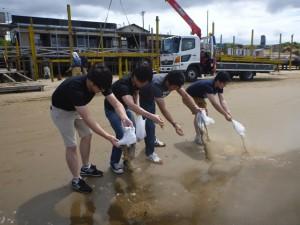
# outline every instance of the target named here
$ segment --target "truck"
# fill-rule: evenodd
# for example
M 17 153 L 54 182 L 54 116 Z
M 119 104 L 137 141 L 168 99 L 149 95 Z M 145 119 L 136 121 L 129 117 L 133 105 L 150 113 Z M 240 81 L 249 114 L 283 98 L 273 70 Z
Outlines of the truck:
M 213 38 L 211 37 L 201 39 L 197 36 L 175 36 L 164 39 L 162 43 L 160 61 L 160 72 L 165 73 L 174 70 L 176 70 L 184 72 L 187 81 L 191 82 L 196 80 L 200 76 L 210 74 L 214 71 L 227 71 L 232 77 L 237 76 L 242 80 L 252 80 L 257 73 L 268 73 L 274 71 L 276 62 L 266 58 L 260 57 L 262 58 L 257 57 L 237 56 L 218 55 L 213 59 L 211 56 L 216 49 L 215 45 L 210 44 L 209 42 L 213 42 Z
M 160 72 L 164 73 L 174 70 L 184 71 L 187 81 L 193 81 L 203 74 L 213 74 L 217 71 L 227 71 L 232 77 L 239 76 L 241 80 L 251 80 L 255 76 L 257 72 L 270 72 L 275 70 L 275 64 L 270 61 L 272 60 L 264 59 L 255 59 L 252 57 L 236 57 L 216 56 L 216 50 L 215 39 L 213 35 L 208 35 L 210 36 L 201 38 L 201 30 L 178 3 L 176 0 L 166 0 L 170 5 L 185 21 L 191 27 L 191 34 L 195 34 L 198 36 L 175 36 L 162 40 L 162 50 L 160 58 Z

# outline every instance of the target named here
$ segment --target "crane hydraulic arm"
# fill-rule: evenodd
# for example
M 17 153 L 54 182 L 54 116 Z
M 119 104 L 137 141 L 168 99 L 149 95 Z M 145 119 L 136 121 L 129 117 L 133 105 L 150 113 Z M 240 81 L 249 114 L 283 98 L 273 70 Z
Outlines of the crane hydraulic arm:
M 176 0 L 166 0 L 177 12 L 188 24 L 191 28 L 192 30 L 192 34 L 196 34 L 200 39 L 201 37 L 201 30 L 189 16 L 177 2 Z

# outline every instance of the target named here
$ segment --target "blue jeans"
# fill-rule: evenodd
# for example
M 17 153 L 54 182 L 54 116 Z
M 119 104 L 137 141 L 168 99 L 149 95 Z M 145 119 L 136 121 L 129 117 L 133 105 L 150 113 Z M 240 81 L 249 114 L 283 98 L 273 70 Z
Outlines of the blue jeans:
M 154 151 L 155 147 L 155 138 L 156 140 L 155 133 L 155 124 L 152 120 L 148 119 L 146 119 L 146 138 L 144 139 L 145 143 L 145 147 L 146 153 L 147 156 L 151 155 Z M 154 99 L 152 100 L 148 100 L 140 99 L 140 106 L 145 110 L 151 113 L 155 114 L 156 109 Z
M 118 138 L 120 140 L 123 136 L 124 135 L 123 133 L 122 124 L 120 119 L 118 115 L 115 111 L 109 110 L 105 108 L 105 114 L 108 119 L 109 120 L 111 125 L 115 132 L 116 138 Z M 116 148 L 118 147 L 113 146 L 112 151 L 110 162 L 111 165 L 115 163 L 119 163 L 120 160 L 122 155 L 122 151 L 121 148 Z M 127 116 L 128 116 L 130 120 L 134 122 L 133 117 L 131 113 L 127 108 L 126 110 Z

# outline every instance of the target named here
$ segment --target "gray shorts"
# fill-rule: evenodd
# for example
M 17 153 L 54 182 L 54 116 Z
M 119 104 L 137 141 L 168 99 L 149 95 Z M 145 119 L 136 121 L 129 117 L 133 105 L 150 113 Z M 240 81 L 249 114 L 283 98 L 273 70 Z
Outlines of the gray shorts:
M 80 116 L 77 111 L 68 111 L 57 108 L 51 105 L 50 110 L 51 118 L 58 129 L 64 141 L 65 146 L 68 147 L 72 147 L 77 146 L 76 135 L 75 129 L 78 133 L 80 138 L 93 134 L 91 130 L 86 124 Z

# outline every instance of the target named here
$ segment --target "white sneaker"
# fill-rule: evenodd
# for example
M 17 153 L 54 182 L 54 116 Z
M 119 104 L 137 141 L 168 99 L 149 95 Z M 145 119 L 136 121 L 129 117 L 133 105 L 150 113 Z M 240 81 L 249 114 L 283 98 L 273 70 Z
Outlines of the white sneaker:
M 164 147 L 167 145 L 165 143 L 161 141 L 157 138 L 155 140 L 155 144 L 154 142 L 155 147 Z
M 113 163 L 115 164 L 111 164 L 111 169 L 114 173 L 119 174 L 120 174 L 124 173 L 123 166 L 122 165 L 118 163 Z
M 163 163 L 162 162 L 162 161 L 156 153 L 153 153 L 147 157 L 147 159 L 154 163 L 159 164 Z
M 194 141 L 197 145 L 203 145 L 203 143 L 202 139 L 200 135 L 196 135 Z

